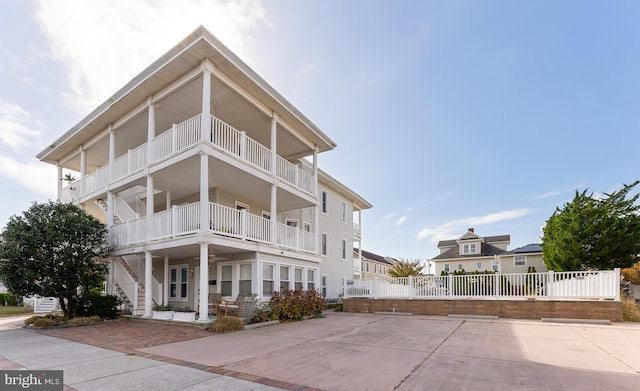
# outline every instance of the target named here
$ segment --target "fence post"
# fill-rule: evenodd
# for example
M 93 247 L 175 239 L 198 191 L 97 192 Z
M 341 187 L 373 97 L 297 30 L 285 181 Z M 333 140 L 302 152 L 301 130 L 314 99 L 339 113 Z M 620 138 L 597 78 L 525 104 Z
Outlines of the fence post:
M 450 272 L 447 276 L 448 294 L 449 298 L 453 296 L 453 278 L 451 273 Z
M 494 294 L 497 298 L 500 294 L 500 281 L 501 281 L 500 277 L 500 273 L 494 273 Z
M 409 299 L 412 299 L 414 296 L 414 283 L 413 276 L 408 276 L 408 281 L 409 295 Z
M 378 278 L 375 278 L 372 285 L 372 295 L 374 299 L 377 299 L 378 289 Z
M 549 270 L 547 276 L 547 296 L 552 297 L 556 296 L 555 295 L 554 289 L 554 272 L 553 270 Z
M 614 268 L 614 274 L 613 281 L 614 279 L 614 284 L 613 288 L 615 293 L 615 297 L 614 300 L 616 301 L 620 301 L 620 283 L 621 269 L 619 268 Z

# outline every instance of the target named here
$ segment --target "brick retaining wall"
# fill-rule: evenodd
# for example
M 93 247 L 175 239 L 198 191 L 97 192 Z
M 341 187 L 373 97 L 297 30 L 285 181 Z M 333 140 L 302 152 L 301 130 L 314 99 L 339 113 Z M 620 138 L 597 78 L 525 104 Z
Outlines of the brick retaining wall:
M 609 320 L 613 322 L 621 322 L 623 317 L 622 303 L 613 301 L 596 301 L 524 300 L 478 300 L 474 299 L 462 300 L 378 299 L 357 298 L 343 299 L 343 311 L 350 312 L 372 313 L 377 312 L 404 312 L 416 315 L 437 315 L 446 316 L 450 314 L 477 315 L 486 315 L 497 316 L 501 318 L 528 319 L 555 318 L 590 319 Z

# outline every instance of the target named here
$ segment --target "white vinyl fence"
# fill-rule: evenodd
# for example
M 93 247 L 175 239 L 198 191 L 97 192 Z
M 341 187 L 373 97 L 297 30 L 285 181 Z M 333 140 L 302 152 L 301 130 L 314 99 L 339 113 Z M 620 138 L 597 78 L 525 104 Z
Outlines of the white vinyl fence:
M 450 298 L 530 298 L 553 299 L 577 299 L 620 300 L 620 269 L 598 271 L 548 272 L 544 273 L 478 274 L 434 276 L 347 280 L 344 287 L 344 298 L 364 297 L 371 298 L 431 298 L 435 299 Z

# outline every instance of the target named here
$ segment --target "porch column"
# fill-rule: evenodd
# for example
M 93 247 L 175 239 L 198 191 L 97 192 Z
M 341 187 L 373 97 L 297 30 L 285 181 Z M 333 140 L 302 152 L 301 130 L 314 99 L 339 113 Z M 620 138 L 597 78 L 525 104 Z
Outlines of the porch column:
M 153 291 L 152 282 L 152 253 L 146 250 L 145 255 L 145 272 L 144 285 L 145 289 L 144 302 L 144 317 L 152 317 L 152 289 Z
M 319 202 L 321 202 L 320 197 L 318 182 L 318 153 L 319 149 L 318 146 L 315 146 L 313 156 L 313 176 L 314 190 L 316 194 L 316 202 L 314 208 L 314 231 L 316 240 L 315 243 L 315 254 L 318 255 L 320 247 L 321 236 L 319 228 Z
M 109 161 L 108 178 L 110 183 L 115 179 L 113 169 L 114 169 L 115 153 L 115 133 L 111 124 L 108 126 L 109 138 Z
M 272 176 L 271 197 L 271 203 L 270 208 L 271 220 L 270 224 L 271 230 L 271 242 L 274 247 L 277 243 L 278 230 L 277 229 L 277 176 L 276 178 L 277 170 L 277 121 L 278 115 L 273 111 L 271 120 L 270 137 L 271 160 L 270 164 Z
M 166 210 L 170 210 L 171 208 L 171 193 L 172 192 L 168 191 L 166 193 Z
M 208 282 L 209 278 L 208 255 L 208 245 L 204 243 L 200 245 L 200 279 L 199 284 L 200 288 L 199 297 L 199 316 L 198 321 L 208 321 Z
M 277 188 L 276 184 L 271 184 L 271 196 L 270 215 L 271 241 L 272 245 L 276 246 L 278 233 L 277 228 Z
M 152 236 L 153 228 L 151 215 L 152 216 L 154 212 L 154 183 L 152 175 L 147 175 L 146 199 L 146 227 L 147 231 L 145 237 L 149 240 Z
M 155 137 L 155 105 L 153 104 L 153 100 L 151 96 L 147 98 L 148 114 L 148 119 L 147 150 L 147 159 L 146 163 L 147 165 L 151 164 L 154 160 L 153 155 L 153 140 Z
M 163 284 L 163 305 L 168 305 L 169 291 L 169 256 L 164 255 L 164 263 Z
M 201 116 L 201 141 L 211 141 L 210 131 L 211 129 L 211 103 L 212 99 L 211 88 L 211 77 L 212 69 L 210 69 L 212 65 L 208 62 L 203 62 L 201 65 L 203 76 L 202 109 Z
M 85 188 L 86 165 L 86 153 L 83 146 L 81 146 L 80 149 L 80 193 L 80 197 L 84 196 Z
M 200 232 L 204 233 L 209 231 L 210 227 L 209 220 L 209 178 L 208 155 L 202 151 L 200 154 L 201 165 L 200 170 Z
M 114 223 L 114 195 L 112 191 L 108 191 L 107 194 L 107 221 L 108 239 L 108 243 L 111 244 L 112 242 L 112 230 Z
M 57 170 L 57 179 L 58 177 L 57 186 L 57 200 L 60 200 L 62 192 L 63 184 L 63 177 L 62 170 L 63 170 L 62 166 L 61 166 L 58 161 Z

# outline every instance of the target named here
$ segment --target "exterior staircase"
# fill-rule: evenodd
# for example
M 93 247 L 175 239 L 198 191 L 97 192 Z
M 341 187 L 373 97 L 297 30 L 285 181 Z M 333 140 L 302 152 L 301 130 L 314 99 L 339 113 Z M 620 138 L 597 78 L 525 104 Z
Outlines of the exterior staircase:
M 123 282 L 116 278 L 115 280 L 116 294 L 122 301 L 123 307 L 133 315 L 144 315 L 145 288 L 135 273 L 123 257 L 116 257 L 115 260 L 130 276 L 131 280 L 135 282 L 132 289 L 125 289 Z

